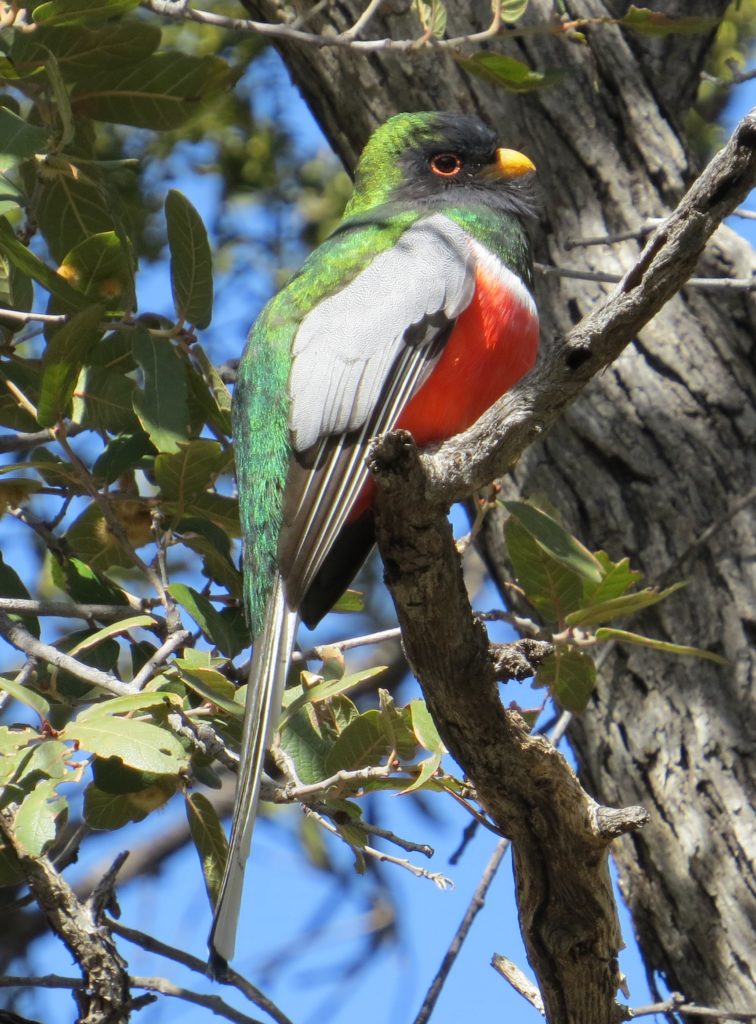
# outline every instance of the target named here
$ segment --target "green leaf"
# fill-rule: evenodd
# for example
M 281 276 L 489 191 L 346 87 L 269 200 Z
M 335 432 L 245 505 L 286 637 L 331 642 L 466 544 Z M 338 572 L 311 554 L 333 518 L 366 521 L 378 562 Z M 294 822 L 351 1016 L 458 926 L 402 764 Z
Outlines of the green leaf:
M 177 779 L 173 776 L 137 772 L 120 765 L 120 773 L 117 766 L 121 763 L 113 759 L 103 762 L 98 757 L 93 764 L 100 767 L 95 773 L 95 781 L 86 788 L 84 795 L 84 818 L 88 826 L 97 830 L 115 830 L 131 822 L 139 822 L 154 810 L 164 805 L 177 790 Z
M 306 711 L 301 710 L 296 714 L 290 717 L 282 728 L 280 744 L 282 749 L 291 760 L 299 780 L 305 784 L 311 784 L 326 778 L 330 773 L 326 771 L 325 764 L 330 745 L 312 726 Z
M 409 724 L 410 717 L 409 712 L 403 709 L 398 709 L 389 691 L 379 687 L 378 693 L 380 706 L 380 713 L 385 737 L 391 750 L 402 760 L 410 760 L 416 756 L 418 744 L 417 739 Z
M 25 159 L 46 149 L 49 139 L 49 130 L 30 124 L 4 106 L 0 106 L 0 172 L 7 171 Z
M 206 887 L 211 906 L 216 906 L 228 851 L 228 844 L 222 826 L 213 806 L 202 794 L 193 793 L 186 799 L 185 806 L 191 835 L 199 856 Z
M 40 229 L 44 235 L 54 260 L 61 263 L 70 251 L 92 236 L 113 231 L 120 215 L 118 198 L 98 168 L 88 164 L 88 172 L 84 174 L 74 160 L 62 156 L 48 157 L 41 169 L 35 187 L 36 194 L 35 211 Z
M 602 567 L 603 576 L 601 582 L 597 584 L 586 580 L 583 585 L 584 603 L 586 607 L 601 603 L 621 596 L 642 579 L 642 572 L 630 569 L 629 558 L 624 558 L 615 564 L 604 551 L 599 550 L 594 554 Z
M 47 779 L 37 784 L 29 796 L 22 802 L 15 819 L 15 836 L 27 853 L 33 856 L 41 856 L 56 838 L 62 817 L 67 813 L 67 801 L 55 790 L 60 781 L 56 779 Z
M 72 408 L 72 420 L 81 426 L 97 430 L 106 430 L 113 433 L 125 432 L 132 433 L 143 433 L 134 410 L 134 403 L 139 393 L 134 381 L 117 372 L 97 366 L 89 366 L 82 373 L 76 385 Z
M 138 468 L 148 459 L 155 454 L 155 448 L 146 433 L 140 432 L 121 434 L 111 439 L 96 460 L 92 468 L 92 474 L 99 481 L 106 484 L 110 484 L 114 482 L 124 473 Z
M 181 707 L 181 700 L 178 695 L 165 691 L 154 692 L 144 691 L 139 693 L 125 695 L 118 697 L 110 697 L 90 706 L 79 712 L 76 719 L 77 723 L 90 722 L 108 716 L 147 711 L 155 708 L 164 709 L 170 706 Z
M 562 79 L 564 73 L 558 70 L 535 71 L 519 60 L 489 51 L 475 53 L 471 58 L 454 57 L 456 61 L 467 71 L 485 80 L 514 92 L 526 92 L 551 86 Z
M 666 36 L 672 34 L 694 34 L 712 31 L 720 23 L 720 19 L 694 16 L 672 18 L 663 13 L 653 11 L 647 8 L 639 8 L 634 5 L 630 5 L 628 12 L 621 18 L 616 23 L 644 35 L 655 36 Z
M 291 687 L 286 690 L 284 696 L 285 715 L 282 721 L 286 721 L 307 705 L 324 701 L 345 693 L 366 681 L 386 671 L 386 666 L 376 666 L 334 679 L 325 680 L 305 689 L 301 687 Z
M 420 762 L 419 766 L 420 770 L 417 776 L 408 786 L 401 790 L 401 795 L 405 795 L 420 789 L 428 783 L 435 775 L 441 764 L 441 754 L 435 753 L 429 757 Z
M 144 379 L 143 390 L 138 390 L 133 397 L 133 406 L 143 428 L 159 452 L 174 452 L 178 450 L 179 444 L 187 439 L 188 424 L 187 388 L 183 362 L 169 339 L 151 336 L 144 331 L 138 331 L 133 338 L 133 354 L 143 371 Z
M 176 659 L 173 664 L 179 668 L 179 678 L 191 689 L 205 699 L 234 717 L 241 719 L 244 713 L 243 707 L 234 700 L 236 689 L 230 681 L 221 673 L 214 669 L 196 667 L 189 669 L 183 659 Z
M 36 6 L 33 12 L 34 23 L 49 25 L 69 24 L 109 18 L 125 13 L 138 7 L 140 0 L 50 0 Z
M 109 716 L 104 716 L 93 721 L 73 721 L 61 732 L 61 738 L 78 743 L 83 749 L 104 758 L 116 757 L 133 768 L 158 774 L 175 774 L 187 765 L 188 757 L 180 741 L 165 728 L 132 719 Z
M 90 300 L 70 286 L 63 278 L 34 255 L 27 247 L 17 240 L 11 227 L 5 218 L 0 217 L 0 250 L 16 268 L 27 275 L 60 300 L 65 308 L 71 310 L 82 310 L 91 306 Z
M 39 425 L 46 427 L 53 426 L 67 415 L 77 380 L 89 353 L 102 336 L 101 322 L 104 311 L 102 305 L 95 305 L 78 313 L 57 331 L 46 348 L 42 361 L 42 377 L 40 395 L 37 409 Z
M 30 599 L 30 594 L 17 572 L 4 561 L 2 553 L 0 551 L 0 593 L 4 597 L 9 598 Z M 10 616 L 13 620 L 22 622 L 27 629 L 36 637 L 40 637 L 40 628 L 38 618 L 33 615 L 19 615 L 11 614 Z
M 326 777 L 342 770 L 352 771 L 362 768 L 381 764 L 390 749 L 382 723 L 380 712 L 373 709 L 362 714 L 348 725 L 336 740 L 327 755 L 325 762 Z
M 416 699 L 409 703 L 413 731 L 423 748 L 441 756 L 447 752 L 424 700 Z
M 48 719 L 50 712 L 50 705 L 43 697 L 27 687 L 21 685 L 13 680 L 0 676 L 0 689 L 8 693 L 17 700 L 36 711 L 39 716 L 44 719 Z
M 613 640 L 624 643 L 630 643 L 677 655 L 695 657 L 710 661 L 727 667 L 730 663 L 727 659 L 716 653 L 705 649 L 658 640 L 616 628 L 602 627 L 597 630 L 595 636 L 598 641 Z
M 201 329 L 205 328 L 211 323 L 213 298 L 212 258 L 207 232 L 200 216 L 188 199 L 179 190 L 171 189 L 166 196 L 165 209 L 170 257 L 171 283 L 175 308 L 179 319 Z
M 680 582 L 660 591 L 650 587 L 639 592 L 628 594 L 598 603 L 569 614 L 565 620 L 567 625 L 582 627 L 608 621 L 620 617 L 630 615 L 655 604 L 663 600 L 686 584 Z
M 82 651 L 95 646 L 105 639 L 125 633 L 134 628 L 141 627 L 155 627 L 157 620 L 153 616 L 146 614 L 141 614 L 111 623 L 84 638 L 69 651 L 72 656 L 76 656 Z
M 520 19 L 524 14 L 529 4 L 529 0 L 502 0 L 501 7 L 501 17 L 504 22 L 509 23 L 513 23 Z
M 214 56 L 194 56 L 176 52 L 161 52 L 139 60 L 129 67 L 101 67 L 76 85 L 71 101 L 76 115 L 113 123 L 166 131 L 181 126 L 200 109 L 205 100 L 226 90 L 230 84 L 230 69 L 224 61 Z
M 553 654 L 546 658 L 539 668 L 533 684 L 537 687 L 548 687 L 553 697 L 563 709 L 577 713 L 584 711 L 595 685 L 596 673 L 594 661 L 587 655 L 577 650 L 557 646 Z
M 60 122 L 59 145 L 65 147 L 72 141 L 75 135 L 75 124 L 69 96 L 61 72 L 54 54 L 48 53 L 44 67 L 53 95 L 55 112 Z
M 244 643 L 240 645 L 238 636 L 223 616 L 218 612 L 209 599 L 198 593 L 194 589 L 183 584 L 172 584 L 167 588 L 170 594 L 196 621 L 209 641 L 228 657 L 234 657 L 243 649 Z
M 231 595 L 241 600 L 243 595 L 243 580 L 240 572 L 230 557 L 230 545 L 225 534 L 212 523 L 193 519 L 181 519 L 175 526 L 173 531 L 186 547 L 202 556 L 202 574 L 226 588 Z M 217 541 L 211 534 L 217 536 Z
M 162 497 L 173 501 L 181 516 L 186 505 L 209 488 L 220 474 L 231 470 L 233 463 L 233 452 L 229 449 L 224 450 L 218 442 L 207 439 L 196 439 L 179 444 L 177 451 L 158 455 L 154 467 L 155 479 L 161 490 Z
M 110 581 L 103 579 L 90 565 L 72 556 L 62 565 L 57 561 L 53 561 L 52 568 L 53 583 L 65 592 L 78 603 L 128 605 L 127 598 L 123 591 Z
M 352 589 L 347 589 L 341 596 L 331 610 L 332 612 L 341 613 L 362 613 L 365 609 L 365 601 L 363 593 Z
M 39 72 L 50 52 L 55 55 L 62 75 L 68 82 L 84 77 L 105 66 L 111 68 L 121 65 L 129 65 L 155 51 L 160 44 L 161 32 L 157 25 L 131 20 L 118 23 L 112 23 L 102 28 L 66 27 L 39 25 L 33 33 L 16 33 L 11 50 L 11 56 L 16 74 L 22 77 Z
M 528 600 L 540 613 L 546 621 L 561 624 L 568 613 L 581 607 L 583 590 L 581 577 L 554 558 L 538 543 L 516 517 L 512 516 L 505 523 L 505 536 L 508 551 L 515 575 Z
M 120 315 L 135 306 L 133 270 L 130 257 L 125 250 L 121 240 L 113 229 L 94 234 L 77 244 L 66 254 L 59 271 L 72 285 L 95 301 L 101 303 L 109 315 Z
M 591 552 L 549 515 L 534 506 L 524 502 L 514 501 L 505 501 L 504 505 L 510 513 L 518 518 L 522 524 L 539 544 L 554 558 L 585 579 L 595 583 L 600 583 L 604 575 L 603 568 L 599 560 Z

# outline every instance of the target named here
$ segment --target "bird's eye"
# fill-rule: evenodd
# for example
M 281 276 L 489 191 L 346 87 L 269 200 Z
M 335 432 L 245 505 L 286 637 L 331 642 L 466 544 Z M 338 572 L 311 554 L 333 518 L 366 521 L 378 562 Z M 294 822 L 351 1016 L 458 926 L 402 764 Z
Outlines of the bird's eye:
M 463 165 L 460 157 L 454 153 L 441 153 L 435 155 L 430 159 L 429 164 L 431 171 L 438 176 L 449 178 L 457 176 L 461 170 Z

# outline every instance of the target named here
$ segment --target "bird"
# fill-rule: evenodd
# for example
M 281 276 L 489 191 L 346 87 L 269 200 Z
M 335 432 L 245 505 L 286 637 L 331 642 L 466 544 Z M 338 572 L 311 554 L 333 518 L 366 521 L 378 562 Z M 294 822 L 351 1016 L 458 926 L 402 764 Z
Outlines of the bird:
M 522 153 L 500 146 L 495 132 L 476 117 L 450 112 L 413 112 L 394 115 L 372 133 L 356 165 L 353 194 L 338 225 L 259 315 L 239 364 L 233 399 L 234 448 L 242 532 L 246 614 L 254 642 L 229 851 L 209 940 L 211 974 L 222 977 L 234 952 L 245 864 L 249 854 L 265 754 L 280 714 L 285 680 L 299 622 L 314 628 L 350 584 L 374 545 L 373 485 L 364 461 L 371 438 L 399 427 L 410 432 L 417 446 L 428 446 L 464 431 L 533 367 L 538 353 L 539 331 L 527 221 L 533 212 L 532 161 Z

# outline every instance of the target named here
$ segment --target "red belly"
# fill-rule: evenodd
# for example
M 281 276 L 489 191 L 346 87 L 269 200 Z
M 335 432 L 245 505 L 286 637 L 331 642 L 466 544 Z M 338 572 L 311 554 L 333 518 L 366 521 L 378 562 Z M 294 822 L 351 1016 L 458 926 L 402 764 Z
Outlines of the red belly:
M 515 385 L 535 363 L 538 348 L 539 330 L 537 315 L 495 277 L 487 275 L 481 267 L 476 270 L 477 285 L 473 300 L 459 317 L 448 341 L 432 373 L 407 404 L 394 426 L 410 431 L 419 447 L 442 441 L 466 430 L 497 400 Z M 369 479 L 357 499 L 349 516 L 349 521 L 355 520 L 371 504 L 374 486 Z

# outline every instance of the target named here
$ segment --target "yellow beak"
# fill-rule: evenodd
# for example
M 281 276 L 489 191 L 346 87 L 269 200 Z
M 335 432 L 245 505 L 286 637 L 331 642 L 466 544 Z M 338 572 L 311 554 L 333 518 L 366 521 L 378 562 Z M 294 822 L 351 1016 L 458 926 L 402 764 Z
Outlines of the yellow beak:
M 518 151 L 502 148 L 496 150 L 496 163 L 498 171 L 501 177 L 505 179 L 514 179 L 536 170 L 535 166 L 529 158 Z

